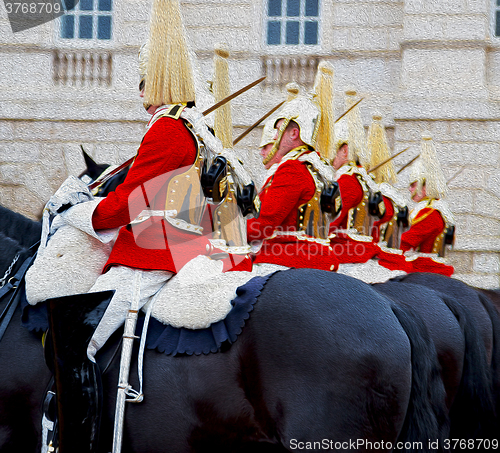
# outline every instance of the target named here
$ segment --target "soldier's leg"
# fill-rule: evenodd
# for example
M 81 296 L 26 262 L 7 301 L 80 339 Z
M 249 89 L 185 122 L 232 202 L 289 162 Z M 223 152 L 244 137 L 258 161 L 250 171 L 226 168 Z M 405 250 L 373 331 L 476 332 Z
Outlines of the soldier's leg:
M 115 294 L 104 315 L 89 343 L 87 352 L 90 360 L 95 361 L 94 357 L 97 352 L 117 329 L 121 327 L 125 320 L 133 299 L 134 294 L 138 294 L 139 300 L 139 309 L 174 275 L 166 271 L 147 271 L 134 269 L 123 266 L 114 266 L 107 272 L 99 277 L 95 284 L 90 291 L 93 292 L 98 292 L 111 289 L 115 289 Z

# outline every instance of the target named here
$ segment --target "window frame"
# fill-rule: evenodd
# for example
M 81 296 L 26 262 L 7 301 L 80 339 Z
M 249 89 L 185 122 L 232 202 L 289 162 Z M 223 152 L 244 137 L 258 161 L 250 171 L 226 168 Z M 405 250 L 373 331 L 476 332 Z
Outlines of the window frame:
M 66 45 L 71 48 L 82 49 L 95 48 L 108 49 L 115 46 L 116 10 L 116 0 L 111 0 L 111 11 L 98 11 L 98 6 L 99 0 L 92 0 L 93 8 L 91 11 L 83 10 L 79 10 L 80 2 L 79 0 L 76 9 L 70 10 L 55 21 L 56 26 L 54 27 L 56 42 Z M 98 29 L 97 24 L 99 16 L 110 17 L 111 25 L 110 23 L 111 31 L 110 39 L 99 39 L 97 36 Z M 79 20 L 80 16 L 92 16 L 92 38 L 81 38 L 78 36 L 79 30 Z M 62 37 L 62 29 L 63 17 L 70 15 L 74 17 L 74 38 L 66 38 Z
M 491 28 L 490 26 L 491 35 L 492 39 L 498 42 L 500 42 L 500 35 L 496 36 L 497 22 L 497 13 L 500 17 L 500 5 L 497 4 L 497 0 L 491 0 L 491 8 L 492 12 L 491 19 Z M 500 20 L 498 26 L 500 27 Z
M 318 0 L 318 16 L 305 16 L 305 0 L 299 0 L 302 14 L 298 16 L 287 16 L 283 10 L 281 16 L 268 16 L 269 0 L 263 0 L 261 4 L 262 18 L 262 32 L 261 36 L 262 48 L 268 52 L 294 54 L 309 53 L 312 51 L 317 52 L 321 50 L 322 46 L 322 30 L 321 21 L 325 0 Z M 281 40 L 286 39 L 286 25 L 288 17 L 292 18 L 299 23 L 299 44 L 288 44 L 284 43 L 276 44 L 268 44 L 268 23 L 274 20 L 280 22 Z M 308 17 L 316 17 L 318 26 L 317 35 L 317 44 L 303 44 L 304 35 L 305 22 L 309 22 Z M 282 0 L 282 8 L 286 8 L 286 0 Z

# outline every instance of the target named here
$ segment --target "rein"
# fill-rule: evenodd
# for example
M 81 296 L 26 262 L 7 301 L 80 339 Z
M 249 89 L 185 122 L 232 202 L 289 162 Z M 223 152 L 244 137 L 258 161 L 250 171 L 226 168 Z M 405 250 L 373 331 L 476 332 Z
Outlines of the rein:
M 13 293 L 3 311 L 0 315 L 0 342 L 3 337 L 16 309 L 18 306 L 20 298 L 20 288 L 22 287 L 21 283 L 26 272 L 33 262 L 36 256 L 36 252 L 27 258 L 15 274 L 0 288 L 0 299 L 13 290 Z M 31 246 L 29 250 L 35 250 L 38 246 L 39 242 L 38 242 Z M 12 270 L 12 267 L 19 257 L 18 256 L 9 268 L 9 274 Z
M 15 264 L 18 260 L 20 256 L 21 252 L 18 252 L 15 256 L 13 260 L 10 265 L 6 271 L 4 275 L 0 280 L 0 289 L 2 289 L 5 285 L 8 277 L 12 271 L 13 268 Z M 0 293 L 0 297 L 1 297 L 3 293 Z

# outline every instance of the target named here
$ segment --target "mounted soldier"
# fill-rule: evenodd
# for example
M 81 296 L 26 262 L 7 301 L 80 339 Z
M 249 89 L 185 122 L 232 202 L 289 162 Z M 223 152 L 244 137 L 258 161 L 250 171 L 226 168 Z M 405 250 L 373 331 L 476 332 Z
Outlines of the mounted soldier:
M 348 113 L 339 121 L 335 125 L 335 152 L 332 161 L 332 165 L 336 171 L 336 179 L 339 185 L 342 201 L 342 209 L 338 217 L 329 226 L 331 244 L 337 251 L 341 263 L 363 263 L 374 257 L 378 249 L 373 243 L 370 235 L 371 215 L 369 211 L 369 205 L 370 195 L 378 192 L 378 186 L 364 168 L 370 164 L 367 152 L 365 131 L 361 121 L 359 108 L 356 104 L 356 90 L 346 90 L 346 106 Z
M 396 174 L 393 160 L 387 161 L 390 157 L 389 148 L 386 135 L 385 130 L 381 122 L 382 116 L 375 114 L 372 118 L 372 122 L 368 131 L 367 143 L 368 153 L 371 159 L 370 166 L 370 172 L 373 176 L 382 197 L 384 206 L 382 217 L 374 220 L 371 225 L 370 232 L 375 242 L 382 242 L 390 248 L 399 248 L 399 244 L 401 232 L 401 219 L 407 212 L 406 202 L 393 186 L 396 181 Z
M 247 225 L 248 239 L 259 246 L 254 264 L 268 263 L 291 267 L 302 267 L 335 270 L 338 264 L 328 239 L 328 227 L 330 216 L 336 214 L 335 201 L 338 208 L 340 200 L 333 181 L 334 173 L 327 161 L 328 145 L 326 141 L 332 139 L 328 134 L 332 124 L 331 96 L 326 96 L 328 103 L 322 102 L 320 83 L 322 77 L 333 77 L 333 71 L 327 63 L 322 62 L 319 67 L 315 99 L 311 95 L 291 93 L 290 98 L 265 125 L 261 145 L 261 154 L 267 174 L 260 196 L 262 204 L 259 219 L 249 219 Z M 322 195 L 326 190 L 330 190 L 330 203 L 328 209 L 322 202 Z M 271 123 L 275 130 L 273 141 L 269 142 L 269 131 Z
M 450 276 L 454 269 L 436 256 L 444 257 L 447 229 L 453 230 L 454 218 L 447 204 L 443 199 L 447 193 L 447 187 L 445 178 L 438 160 L 435 146 L 430 135 L 426 132 L 422 137 L 420 158 L 413 164 L 409 188 L 412 200 L 417 203 L 410 215 L 410 229 L 401 235 L 401 251 L 411 252 L 414 271 L 433 271 Z
M 154 0 L 149 39 L 140 52 L 141 94 L 145 108 L 151 116 L 147 130 L 124 182 L 105 198 L 94 198 L 85 184 L 76 178 L 68 178 L 48 204 L 45 211 L 46 223 L 39 258 L 43 258 L 48 238 L 54 243 L 68 227 L 91 240 L 95 272 L 103 273 L 88 286 L 88 282 L 81 283 L 78 269 L 73 268 L 75 276 L 59 297 L 48 300 L 49 326 L 47 361 L 54 375 L 57 393 L 57 412 L 59 424 L 59 451 L 63 453 L 94 452 L 97 448 L 101 406 L 100 375 L 94 356 L 113 333 L 126 321 L 122 358 L 131 351 L 137 313 L 184 265 L 200 256 L 216 253 L 225 256 L 236 248 L 225 240 L 225 221 L 232 222 L 236 218 L 224 219 L 218 226 L 219 235 L 213 240 L 213 226 L 206 212 L 207 201 L 200 180 L 216 156 L 222 156 L 232 171 L 231 187 L 236 190 L 249 185 L 250 179 L 230 150 L 224 150 L 220 141 L 212 135 L 201 112 L 195 108 L 195 80 L 183 29 L 179 0 Z M 250 270 L 252 265 L 247 251 L 241 255 L 224 260 L 224 270 Z M 28 300 L 33 304 L 39 301 L 36 273 L 44 266 L 41 262 L 31 268 L 33 279 L 27 279 Z M 222 194 L 222 203 L 229 198 L 216 181 L 209 192 Z M 121 374 L 117 401 L 126 401 Z M 49 259 L 56 264 L 59 254 Z M 233 201 L 237 209 L 240 198 Z

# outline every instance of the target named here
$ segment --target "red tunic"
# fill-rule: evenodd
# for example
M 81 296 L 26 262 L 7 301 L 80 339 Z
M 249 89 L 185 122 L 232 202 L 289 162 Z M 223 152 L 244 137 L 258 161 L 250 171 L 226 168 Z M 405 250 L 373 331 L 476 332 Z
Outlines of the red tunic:
M 417 250 L 423 253 L 432 253 L 435 240 L 445 230 L 445 222 L 441 214 L 435 209 L 431 207 L 425 207 L 419 211 L 413 220 L 409 230 L 402 234 L 400 247 L 403 251 L 412 250 Z
M 445 222 L 439 211 L 431 207 L 426 206 L 419 211 L 414 218 L 411 226 L 409 230 L 402 234 L 401 239 L 401 250 L 405 251 L 414 250 L 424 253 L 433 253 L 433 246 L 436 239 L 445 230 Z M 379 264 L 393 270 L 397 269 L 405 271 L 409 273 L 416 272 L 426 272 L 437 273 L 448 276 L 453 274 L 454 268 L 441 262 L 435 260 L 431 257 L 427 256 L 419 256 L 408 259 L 402 255 L 391 254 L 381 251 L 378 255 Z
M 297 232 L 298 208 L 313 198 L 316 188 L 315 183 L 304 162 L 290 159 L 280 165 L 275 174 L 268 179 L 260 195 L 261 203 L 261 211 L 258 219 L 250 219 L 247 224 L 248 241 L 264 240 L 262 246 L 255 259 L 255 263 L 269 263 L 278 264 L 290 267 L 301 267 L 333 270 L 337 268 L 337 260 L 330 248 L 326 245 L 321 244 L 313 238 L 301 239 L 293 235 L 282 235 L 272 238 L 275 231 L 284 232 Z
M 376 254 L 376 249 L 371 241 L 359 241 L 352 238 L 344 232 L 338 232 L 337 230 L 347 229 L 347 224 L 350 210 L 357 207 L 363 201 L 364 192 L 360 182 L 355 174 L 343 174 L 337 181 L 339 185 L 342 203 L 342 208 L 340 214 L 330 225 L 330 234 L 336 234 L 331 239 L 331 245 L 340 263 L 363 263 L 372 258 Z
M 118 237 L 103 271 L 114 265 L 121 265 L 139 269 L 152 270 L 163 270 L 176 273 L 189 260 L 201 254 L 206 254 L 211 231 L 205 232 L 202 236 L 176 228 L 160 217 L 152 217 L 133 228 L 127 224 L 146 208 L 165 210 L 166 191 L 169 180 L 177 173 L 182 173 L 195 162 L 197 151 L 195 140 L 184 124 L 184 120 L 162 117 L 153 124 L 145 135 L 133 164 L 125 180 L 98 205 L 93 215 L 93 225 L 96 230 L 120 227 Z
M 355 174 L 343 174 L 337 181 L 339 185 L 339 189 L 341 194 L 342 208 L 339 216 L 330 225 L 330 233 L 334 233 L 338 229 L 347 229 L 347 224 L 350 210 L 357 207 L 362 201 L 364 194 L 362 187 Z

